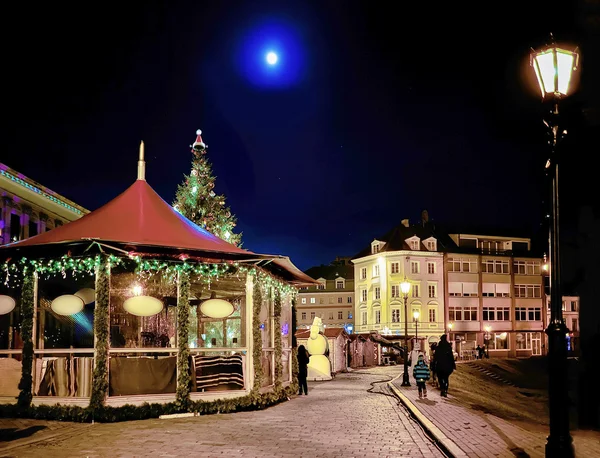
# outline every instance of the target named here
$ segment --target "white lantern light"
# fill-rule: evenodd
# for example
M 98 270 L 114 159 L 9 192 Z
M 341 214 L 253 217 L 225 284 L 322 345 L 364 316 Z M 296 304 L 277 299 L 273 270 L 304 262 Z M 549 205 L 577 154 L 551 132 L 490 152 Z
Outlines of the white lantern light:
M 80 297 L 73 295 L 61 295 L 52 301 L 51 306 L 52 311 L 59 315 L 68 316 L 73 315 L 82 311 L 84 307 L 84 301 Z
M 144 317 L 154 316 L 163 310 L 163 302 L 156 298 L 149 296 L 135 296 L 126 300 L 123 305 L 124 309 L 128 312 L 134 315 Z
M 542 50 L 532 52 L 531 57 L 531 64 L 534 68 L 543 98 L 547 96 L 566 96 L 570 94 L 570 85 L 573 73 L 577 69 L 579 56 L 577 50 L 573 51 L 552 45 Z
M 218 319 L 227 317 L 234 312 L 234 306 L 229 302 L 225 300 L 221 299 L 212 298 L 202 303 L 200 308 L 202 313 L 208 317 Z
M 83 288 L 76 292 L 75 295 L 83 300 L 84 304 L 90 304 L 95 301 L 95 290 L 91 288 Z
M 0 315 L 4 315 L 9 313 L 13 311 L 16 305 L 16 304 L 15 300 L 11 297 L 6 295 L 0 295 Z

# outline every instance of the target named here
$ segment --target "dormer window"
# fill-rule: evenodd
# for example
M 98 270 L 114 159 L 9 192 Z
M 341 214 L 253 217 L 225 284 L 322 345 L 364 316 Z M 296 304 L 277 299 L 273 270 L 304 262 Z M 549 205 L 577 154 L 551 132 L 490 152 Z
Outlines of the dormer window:
M 379 240 L 374 240 L 371 245 L 371 254 L 376 254 L 380 252 L 385 244 L 385 242 L 377 241 Z
M 318 290 L 322 290 L 326 289 L 326 279 L 322 278 L 320 278 L 317 280 L 318 284 L 316 289 Z
M 424 241 L 424 243 L 428 251 L 437 251 L 437 241 L 435 238 L 431 237 Z
M 406 240 L 406 242 L 408 245 L 410 250 L 414 251 L 418 251 L 420 248 L 420 240 L 419 238 L 415 236 L 416 237 L 412 237 Z
M 336 281 L 336 289 L 344 289 L 345 287 L 345 280 L 342 278 L 337 278 Z

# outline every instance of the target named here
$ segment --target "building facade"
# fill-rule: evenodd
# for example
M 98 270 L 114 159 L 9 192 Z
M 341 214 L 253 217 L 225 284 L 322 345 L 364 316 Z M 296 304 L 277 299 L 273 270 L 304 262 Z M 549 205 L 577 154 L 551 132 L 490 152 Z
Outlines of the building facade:
M 405 337 L 405 324 L 408 324 L 408 336 L 412 338 L 417 336 L 429 343 L 439 340 L 445 329 L 444 304 L 445 291 L 444 278 L 444 255 L 437 235 L 424 214 L 423 225 L 410 226 L 407 220 L 384 236 L 373 240 L 370 245 L 353 259 L 355 274 L 355 330 L 360 333 L 376 332 L 391 337 Z M 405 280 L 411 284 L 407 295 L 402 293 L 401 284 Z
M 90 212 L 84 208 L 1 163 L 0 164 L 0 244 L 6 244 L 34 236 L 82 217 Z
M 471 357 L 477 345 L 485 345 L 490 357 L 518 357 L 541 355 L 545 352 L 544 278 L 547 274 L 543 258 L 531 253 L 531 240 L 527 238 L 508 237 L 471 234 L 449 234 L 455 245 L 445 254 L 446 308 L 446 319 L 450 340 L 454 342 L 456 350 L 462 358 Z
M 303 288 L 299 290 L 296 306 L 297 320 L 297 329 L 303 329 L 309 327 L 316 316 L 320 317 L 326 327 L 343 328 L 349 333 L 353 332 L 354 326 L 354 270 L 348 258 L 337 257 L 334 262 L 326 266 L 317 266 L 307 270 L 306 274 L 317 280 L 317 285 Z

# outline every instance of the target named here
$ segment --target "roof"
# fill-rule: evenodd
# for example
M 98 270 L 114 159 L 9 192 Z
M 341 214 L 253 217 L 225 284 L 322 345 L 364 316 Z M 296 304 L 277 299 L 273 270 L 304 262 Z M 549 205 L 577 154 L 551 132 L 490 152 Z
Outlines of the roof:
M 309 268 L 304 272 L 311 277 L 316 279 L 321 278 L 328 280 L 334 280 L 341 277 L 348 280 L 350 279 L 354 279 L 354 265 L 350 264 L 346 265 L 331 263 L 333 264 L 328 265 L 324 265 L 316 266 Z
M 282 277 L 287 281 L 298 285 L 312 284 L 317 283 L 293 265 L 289 258 L 283 256 L 258 254 L 238 247 L 215 236 L 192 222 L 179 213 L 160 197 L 144 179 L 143 145 L 140 149 L 140 160 L 138 164 L 138 178 L 131 186 L 118 196 L 100 208 L 76 220 L 52 230 L 27 239 L 0 247 L 0 258 L 13 257 L 18 254 L 23 255 L 42 251 L 45 257 L 58 248 L 62 253 L 75 247 L 87 249 L 92 242 L 103 243 L 122 250 L 143 254 L 167 253 L 208 258 L 215 262 L 222 260 L 241 260 L 268 261 L 263 267 Z
M 344 328 L 325 328 L 324 335 L 329 338 L 335 338 L 342 335 L 348 336 Z M 305 329 L 303 330 L 298 330 L 295 334 L 296 338 L 305 339 L 309 338 L 310 334 L 310 329 Z

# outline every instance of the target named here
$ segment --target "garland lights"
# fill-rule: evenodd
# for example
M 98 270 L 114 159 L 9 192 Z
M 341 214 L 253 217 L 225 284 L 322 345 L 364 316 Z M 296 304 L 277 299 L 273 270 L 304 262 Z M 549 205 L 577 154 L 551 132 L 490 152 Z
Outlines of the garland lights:
M 282 377 L 283 373 L 282 356 L 282 336 L 281 321 L 282 303 L 280 290 L 276 289 L 275 291 L 274 306 L 274 325 L 275 365 L 275 383 L 274 388 L 277 393 L 282 389 Z
M 188 272 L 182 272 L 179 277 L 178 301 L 177 305 L 178 323 L 177 329 L 178 337 L 177 369 L 178 371 L 176 395 L 176 405 L 178 410 L 185 411 L 189 408 L 190 402 L 190 386 L 191 380 L 189 364 L 190 354 L 188 341 L 189 325 L 189 304 L 190 284 Z
M 109 258 L 98 256 L 98 262 L 96 280 L 96 304 L 94 310 L 94 334 L 97 340 L 95 347 L 95 367 L 93 372 L 92 389 L 90 400 L 90 408 L 97 409 L 104 405 L 108 390 L 109 332 L 109 313 L 110 291 L 110 269 L 111 263 Z
M 112 254 L 103 256 L 107 259 L 108 267 L 123 266 L 133 262 L 132 270 L 141 276 L 151 276 L 157 274 L 163 275 L 169 282 L 175 282 L 180 272 L 189 274 L 191 281 L 203 281 L 207 283 L 222 276 L 234 274 L 246 274 L 255 277 L 260 273 L 261 284 L 265 289 L 272 288 L 279 291 L 282 296 L 290 294 L 295 295 L 297 291 L 295 287 L 277 278 L 262 268 L 255 266 L 245 266 L 237 262 L 227 263 L 204 263 L 200 262 L 149 260 L 138 255 L 121 257 Z M 29 259 L 24 257 L 19 260 L 9 259 L 0 265 L 0 270 L 4 279 L 4 285 L 13 288 L 18 287 L 26 270 L 31 268 L 43 280 L 60 274 L 65 279 L 70 272 L 75 278 L 84 275 L 93 276 L 101 263 L 102 255 L 97 255 L 86 257 L 73 257 L 64 255 L 58 259 L 42 260 Z
M 254 378 L 254 384 L 252 390 L 254 394 L 258 395 L 262 384 L 263 371 L 261 362 L 262 350 L 262 336 L 260 327 L 261 323 L 260 316 L 263 300 L 261 280 L 262 281 L 264 276 L 256 272 L 255 272 L 253 285 L 253 298 L 252 302 L 253 308 L 252 324 L 253 336 L 253 356 Z
M 21 337 L 23 341 L 22 360 L 22 375 L 18 387 L 20 391 L 18 398 L 17 403 L 20 408 L 29 408 L 32 400 L 32 386 L 33 384 L 32 371 L 34 352 L 32 337 L 33 326 L 35 294 L 34 290 L 36 279 L 34 270 L 25 268 L 23 272 L 24 277 L 22 289 L 22 301 L 21 310 L 22 316 Z

